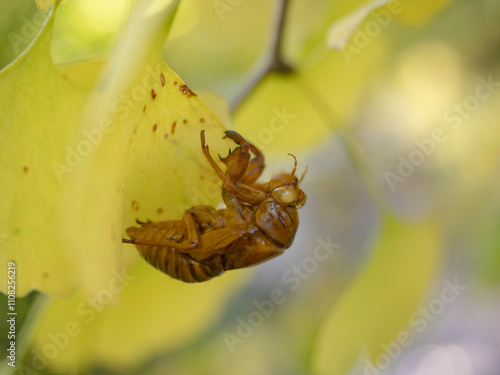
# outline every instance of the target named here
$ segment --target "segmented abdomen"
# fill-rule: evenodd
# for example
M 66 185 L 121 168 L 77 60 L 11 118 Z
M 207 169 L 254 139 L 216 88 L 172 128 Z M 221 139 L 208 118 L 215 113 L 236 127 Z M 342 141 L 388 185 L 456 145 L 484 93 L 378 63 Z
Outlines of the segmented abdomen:
M 201 262 L 194 259 L 188 254 L 177 249 L 168 247 L 148 245 L 139 245 L 135 244 L 141 256 L 150 264 L 161 271 L 176 279 L 186 282 L 203 282 L 221 274 L 224 270 L 222 263 L 221 255 L 217 254 Z M 138 240 L 153 241 L 159 243 L 166 241 L 179 243 L 183 241 L 187 238 L 187 234 L 183 221 L 171 221 L 164 222 L 145 224 L 139 228 L 133 227 L 127 229 L 127 233 L 130 237 Z

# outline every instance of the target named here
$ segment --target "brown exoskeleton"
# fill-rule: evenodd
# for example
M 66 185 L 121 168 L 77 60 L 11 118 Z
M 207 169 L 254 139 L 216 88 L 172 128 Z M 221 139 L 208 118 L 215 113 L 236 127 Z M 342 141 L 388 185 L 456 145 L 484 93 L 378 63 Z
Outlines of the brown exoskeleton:
M 219 275 L 226 270 L 236 269 L 254 265 L 279 255 L 292 245 L 299 223 L 297 208 L 302 207 L 306 201 L 306 195 L 298 186 L 303 177 L 299 180 L 295 175 L 297 162 L 294 156 L 295 163 L 292 173 L 277 174 L 266 183 L 256 183 L 264 168 L 264 157 L 259 150 L 234 131 L 226 131 L 225 135 L 240 145 L 225 158 L 220 158 L 227 168 L 225 174 L 211 156 L 202 130 L 201 139 L 202 151 L 210 164 L 222 181 L 222 197 L 227 208 L 218 210 L 208 206 L 194 206 L 185 212 L 182 220 L 172 220 L 155 223 L 140 223 L 141 227 L 131 227 L 126 230 L 131 239 L 121 239 L 125 243 L 131 243 L 136 245 L 141 256 L 153 266 L 172 277 L 185 282 L 202 282 Z

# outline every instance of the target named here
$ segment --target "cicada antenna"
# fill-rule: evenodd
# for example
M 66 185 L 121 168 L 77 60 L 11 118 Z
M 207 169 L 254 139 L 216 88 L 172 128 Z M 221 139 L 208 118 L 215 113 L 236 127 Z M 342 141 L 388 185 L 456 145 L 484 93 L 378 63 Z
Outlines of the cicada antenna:
M 294 167 L 291 174 L 294 175 L 297 167 L 297 160 L 295 156 L 293 154 L 289 153 L 287 154 L 291 156 L 294 158 Z
M 308 166 L 306 166 L 304 171 L 299 181 L 299 185 L 301 183 L 305 176 L 307 171 L 308 171 Z

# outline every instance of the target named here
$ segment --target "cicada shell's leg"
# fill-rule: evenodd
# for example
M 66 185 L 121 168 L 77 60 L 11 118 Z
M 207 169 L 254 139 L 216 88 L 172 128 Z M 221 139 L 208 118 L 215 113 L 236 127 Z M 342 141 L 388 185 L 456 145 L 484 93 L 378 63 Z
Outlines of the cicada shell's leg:
M 152 222 L 152 221 L 148 219 L 146 222 L 143 222 L 138 219 L 136 219 L 136 223 L 140 225 L 151 224 Z
M 204 229 L 210 228 L 213 229 L 218 229 L 224 226 L 223 219 L 220 213 L 215 208 L 207 206 L 194 206 L 185 212 L 190 212 L 197 224 L 199 224 L 199 229 L 200 236 Z
M 150 245 L 155 246 L 170 247 L 178 249 L 182 251 L 187 251 L 191 250 L 195 248 L 199 245 L 200 241 L 200 234 L 199 225 L 195 219 L 193 208 L 185 212 L 183 219 L 185 223 L 188 236 L 188 244 L 184 244 L 180 243 L 165 241 L 156 241 L 140 240 L 132 238 L 133 239 L 122 239 L 122 242 L 126 243 L 130 243 L 140 245 Z
M 234 208 L 240 215 L 243 210 L 243 206 L 241 202 L 236 198 L 234 194 L 226 190 L 222 190 L 222 196 L 223 200 L 227 207 L 229 207 Z
M 251 184 L 255 182 L 261 175 L 265 167 L 263 154 L 253 145 L 249 143 L 249 148 L 255 155 L 255 157 L 251 159 L 248 166 L 246 171 L 241 180 L 245 184 Z
M 195 245 L 191 244 L 185 244 L 166 241 L 156 241 L 140 240 L 133 238 L 130 239 L 126 239 L 122 238 L 122 243 L 128 243 L 138 245 L 146 245 L 162 247 L 169 247 L 178 249 L 182 251 L 190 250 L 196 247 Z
M 229 130 L 225 132 L 226 136 L 234 141 L 241 146 L 241 155 L 238 155 L 238 163 L 233 160 L 231 166 L 226 160 L 233 156 L 234 150 L 228 157 L 222 160 L 230 167 L 234 169 L 230 172 L 233 182 L 239 181 L 245 184 L 251 184 L 257 180 L 262 173 L 265 166 L 264 163 L 264 157 L 261 151 L 255 146 L 244 139 L 241 135 L 236 132 Z M 255 157 L 250 159 L 250 155 L 249 151 L 252 151 L 255 155 Z
M 238 133 L 235 131 L 231 130 L 227 130 L 224 132 L 225 136 L 224 138 L 229 138 L 233 140 L 236 143 L 241 146 L 244 153 L 248 153 L 250 144 Z
M 183 219 L 185 220 L 188 236 L 188 240 L 191 245 L 193 245 L 193 248 L 197 247 L 199 243 L 200 239 L 199 226 L 197 222 L 195 220 L 191 212 L 190 211 L 192 210 L 188 210 L 184 215 Z
M 232 191 L 236 191 L 236 188 L 233 182 L 231 181 L 217 164 L 214 160 L 210 154 L 209 149 L 209 148 L 205 143 L 205 133 L 203 129 L 200 134 L 202 150 L 204 154 L 208 161 L 219 177 L 223 182 L 225 188 Z
M 209 153 L 209 149 L 207 145 L 205 145 L 204 131 L 202 129 L 201 134 L 201 139 L 202 149 L 204 154 L 209 162 L 212 166 L 223 182 L 223 189 L 227 190 L 234 194 L 237 198 L 246 203 L 253 204 L 257 204 L 261 202 L 266 197 L 265 193 L 259 190 L 253 188 L 244 184 L 238 184 L 237 189 L 233 182 L 229 178 L 215 162 Z M 247 144 L 244 140 L 238 133 L 229 131 L 231 138 L 234 137 L 239 141 L 242 140 Z
M 250 161 L 251 155 L 249 151 L 250 145 L 241 135 L 233 131 L 229 130 L 225 132 L 225 138 L 229 138 L 239 145 L 240 147 L 230 152 L 227 157 L 220 159 L 225 163 L 227 167 L 227 174 L 230 178 L 233 183 L 237 184 L 242 178 L 245 174 L 248 168 Z
M 239 165 L 239 170 L 233 173 L 238 175 L 238 180 L 245 184 L 250 184 L 254 182 L 258 179 L 262 173 L 264 168 L 264 157 L 261 151 L 255 146 L 249 142 L 244 139 L 239 133 L 229 130 L 225 132 L 226 137 L 231 139 L 241 146 L 241 153 L 245 156 L 249 155 L 249 151 L 251 151 L 255 154 L 254 158 L 250 159 L 245 163 L 242 162 L 240 166 Z

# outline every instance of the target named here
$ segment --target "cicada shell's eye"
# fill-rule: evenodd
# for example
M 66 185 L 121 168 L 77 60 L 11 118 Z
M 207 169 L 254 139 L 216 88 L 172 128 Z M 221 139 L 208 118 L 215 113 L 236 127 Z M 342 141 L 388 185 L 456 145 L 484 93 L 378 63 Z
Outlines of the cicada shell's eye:
M 297 198 L 297 203 L 295 204 L 296 208 L 300 208 L 304 206 L 306 202 L 307 198 L 306 194 L 301 190 L 299 190 L 300 192 L 298 200 Z
M 280 205 L 285 206 L 295 205 L 296 202 L 298 198 L 297 189 L 296 187 L 292 186 L 283 186 L 277 188 L 273 190 L 272 195 L 273 197 Z

